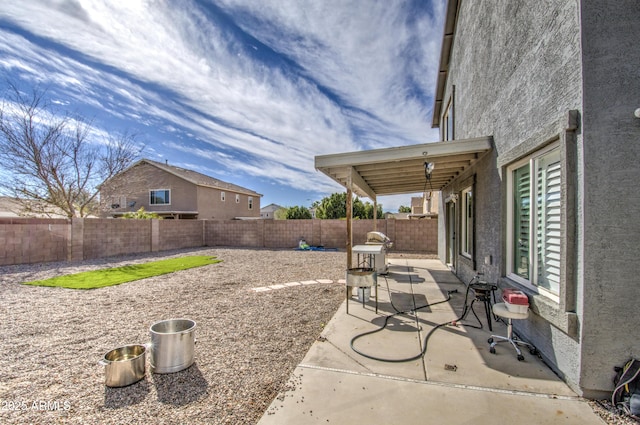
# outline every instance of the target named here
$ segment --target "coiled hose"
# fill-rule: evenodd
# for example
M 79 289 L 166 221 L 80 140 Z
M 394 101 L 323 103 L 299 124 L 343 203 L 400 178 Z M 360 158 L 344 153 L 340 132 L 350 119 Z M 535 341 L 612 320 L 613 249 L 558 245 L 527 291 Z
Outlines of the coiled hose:
M 428 341 L 433 333 L 438 329 L 449 324 L 455 324 L 465 318 L 469 310 L 471 310 L 481 326 L 468 326 L 479 329 L 482 329 L 482 324 L 474 310 L 469 308 L 468 304 L 468 300 L 470 285 L 467 285 L 465 296 L 463 313 L 459 317 L 451 321 L 444 322 L 437 325 L 426 334 L 421 352 L 412 357 L 404 358 L 383 358 L 374 356 L 363 352 L 354 347 L 355 341 L 366 336 L 374 334 L 383 330 L 387 327 L 390 319 L 399 315 L 405 315 L 410 313 L 414 313 L 419 310 L 447 302 L 451 300 L 451 294 L 459 292 L 457 289 L 448 291 L 446 299 L 437 302 L 431 303 L 417 307 L 408 310 L 400 311 L 394 306 L 391 300 L 391 304 L 396 313 L 391 314 L 386 316 L 383 326 L 377 329 L 359 334 L 353 337 L 350 342 L 351 349 L 362 356 L 374 360 L 393 363 L 400 363 L 415 360 L 421 358 L 426 354 Z M 388 280 L 385 277 L 388 292 L 389 290 Z

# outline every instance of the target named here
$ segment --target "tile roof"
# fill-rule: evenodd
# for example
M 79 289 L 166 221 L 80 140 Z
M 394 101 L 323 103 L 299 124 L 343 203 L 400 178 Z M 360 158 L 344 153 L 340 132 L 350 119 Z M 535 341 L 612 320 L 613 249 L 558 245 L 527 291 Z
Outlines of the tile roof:
M 195 171 L 147 159 L 142 159 L 133 166 L 143 163 L 149 164 L 199 186 L 205 186 L 210 187 L 248 194 L 254 196 L 262 196 L 262 195 L 250 189 L 220 180 L 214 178 Z

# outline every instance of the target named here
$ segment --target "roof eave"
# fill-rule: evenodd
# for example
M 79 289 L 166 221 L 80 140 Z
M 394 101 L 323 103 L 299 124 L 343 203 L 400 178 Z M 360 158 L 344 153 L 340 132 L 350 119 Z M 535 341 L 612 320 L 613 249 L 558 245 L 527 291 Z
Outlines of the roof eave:
M 443 35 L 436 87 L 436 92 L 434 98 L 434 104 L 432 120 L 432 129 L 440 126 L 440 116 L 441 115 L 448 72 L 451 52 L 453 45 L 459 7 L 459 0 L 449 0 L 447 6 Z

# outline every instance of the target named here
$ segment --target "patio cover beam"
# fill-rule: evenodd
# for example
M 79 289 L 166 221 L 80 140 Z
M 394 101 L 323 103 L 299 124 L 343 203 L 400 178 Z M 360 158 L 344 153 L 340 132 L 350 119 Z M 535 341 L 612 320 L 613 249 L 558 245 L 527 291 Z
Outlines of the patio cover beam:
M 315 156 L 315 168 L 325 174 L 346 188 L 348 180 L 352 181 L 351 190 L 358 195 L 375 200 L 377 196 L 421 192 L 425 190 L 441 190 L 483 155 L 492 149 L 492 138 L 488 136 L 479 138 L 420 144 L 416 145 Z M 425 162 L 431 162 L 436 165 L 429 182 L 425 181 Z

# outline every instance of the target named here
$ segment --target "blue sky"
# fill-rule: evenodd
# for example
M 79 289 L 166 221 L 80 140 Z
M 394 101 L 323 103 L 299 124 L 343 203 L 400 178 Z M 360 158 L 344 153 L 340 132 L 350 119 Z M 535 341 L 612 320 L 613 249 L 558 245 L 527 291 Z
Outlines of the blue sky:
M 0 96 L 4 96 L 7 79 L 24 87 L 36 85 L 47 89 L 48 97 L 65 110 L 92 119 L 94 134 L 131 131 L 145 144 L 144 157 L 190 169 L 263 193 L 260 205 L 310 206 L 312 202 L 344 189 L 314 169 L 314 156 L 318 155 L 438 141 L 438 130 L 430 126 L 446 1 L 358 0 L 220 0 L 142 1 L 26 0 L 0 2 Z M 385 211 L 397 211 L 398 205 L 410 205 L 410 194 L 378 198 Z

